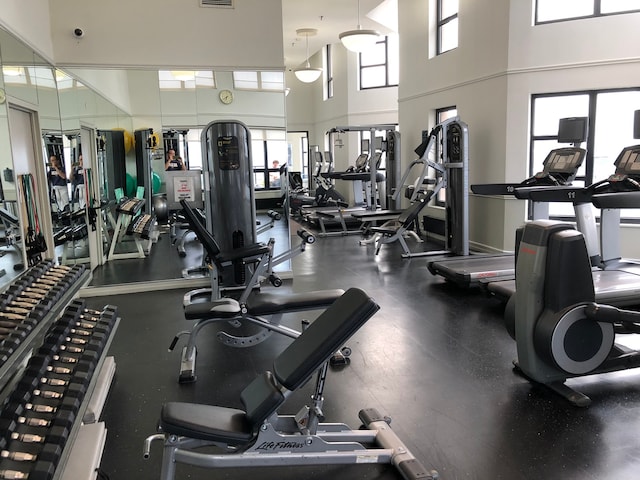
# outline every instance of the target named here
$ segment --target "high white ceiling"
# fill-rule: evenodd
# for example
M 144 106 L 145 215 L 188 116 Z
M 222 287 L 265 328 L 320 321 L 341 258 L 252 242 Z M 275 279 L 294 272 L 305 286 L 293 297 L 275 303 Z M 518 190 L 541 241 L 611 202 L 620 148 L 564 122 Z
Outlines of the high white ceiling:
M 285 65 L 289 68 L 296 68 L 306 61 L 306 48 L 305 37 L 296 37 L 296 30 L 303 28 L 314 28 L 318 30 L 318 35 L 309 37 L 309 51 L 311 56 L 327 44 L 339 42 L 338 36 L 341 32 L 356 29 L 358 24 L 358 0 L 282 0 L 283 16 L 283 43 L 285 59 Z M 360 23 L 363 29 L 374 29 L 383 34 L 392 33 L 397 27 L 397 0 L 360 0 Z M 379 22 L 372 20 L 368 15 L 376 16 L 373 9 L 377 10 Z

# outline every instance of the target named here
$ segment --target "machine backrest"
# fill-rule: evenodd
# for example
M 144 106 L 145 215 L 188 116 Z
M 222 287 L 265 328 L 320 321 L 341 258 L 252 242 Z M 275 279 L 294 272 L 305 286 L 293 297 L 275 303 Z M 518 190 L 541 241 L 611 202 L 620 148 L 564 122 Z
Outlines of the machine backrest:
M 221 252 L 220 248 L 213 235 L 207 229 L 199 216 L 186 200 L 181 199 L 180 204 L 186 219 L 195 234 L 212 260 Z
M 241 398 L 248 421 L 256 428 L 275 412 L 286 398 L 279 386 L 292 391 L 304 384 L 351 337 L 380 307 L 362 290 L 352 287 L 340 297 L 322 314 L 274 360 L 272 373 L 268 371 L 257 377 L 241 392 Z
M 378 311 L 379 307 L 364 291 L 356 288 L 350 288 L 326 310 L 297 338 L 275 359 L 273 366 L 273 372 L 278 382 L 290 391 L 297 389 L 327 361 L 335 352 L 339 350 L 356 331 L 374 314 Z
M 419 200 L 415 201 L 412 205 L 407 208 L 400 214 L 398 218 L 398 222 L 404 227 L 409 227 L 418 217 L 421 210 L 427 205 L 427 199 L 423 200 Z

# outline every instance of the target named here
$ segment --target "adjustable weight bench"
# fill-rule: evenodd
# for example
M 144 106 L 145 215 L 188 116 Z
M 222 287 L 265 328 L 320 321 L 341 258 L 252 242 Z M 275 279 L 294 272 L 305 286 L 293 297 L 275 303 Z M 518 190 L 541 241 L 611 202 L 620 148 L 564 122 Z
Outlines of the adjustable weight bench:
M 185 294 L 184 305 L 185 319 L 196 321 L 191 329 L 178 332 L 168 350 L 173 350 L 181 336 L 188 335 L 188 341 L 182 351 L 179 381 L 183 383 L 196 381 L 196 358 L 197 354 L 196 339 L 199 332 L 206 326 L 215 322 L 226 321 L 236 328 L 244 321 L 261 327 L 257 333 L 245 336 L 240 336 L 221 331 L 217 333 L 217 339 L 228 346 L 239 347 L 249 347 L 264 341 L 274 332 L 293 338 L 299 337 L 300 332 L 280 324 L 283 314 L 320 309 L 325 309 L 345 292 L 338 289 L 289 294 L 269 293 L 262 292 L 252 287 L 267 265 L 262 259 L 259 263 L 247 287 L 238 298 L 219 298 L 197 303 L 193 299 L 201 291 L 193 291 Z M 221 253 L 214 237 L 204 226 L 188 203 L 182 199 L 183 211 L 195 234 L 201 242 L 211 261 L 217 264 L 236 259 L 243 259 L 248 255 L 262 255 L 266 252 L 261 244 L 244 247 L 228 253 Z M 346 357 L 351 353 L 347 346 L 335 354 L 334 363 L 346 363 Z M 308 237 L 304 232 L 299 235 L 311 244 L 312 237 Z
M 259 376 L 240 393 L 243 410 L 218 406 L 177 402 L 166 403 L 162 408 L 158 434 L 148 437 L 144 443 L 144 457 L 149 459 L 152 442 L 162 440 L 164 445 L 161 480 L 175 479 L 176 464 L 181 463 L 207 468 L 348 464 L 365 463 L 393 463 L 405 479 L 436 479 L 438 473 L 425 469 L 390 428 L 387 421 L 374 409 L 361 410 L 359 416 L 366 430 L 353 430 L 341 423 L 322 423 L 323 394 L 330 356 L 342 345 L 379 309 L 378 305 L 361 290 L 352 287 L 322 314 L 274 360 L 272 369 Z M 291 394 L 317 372 L 317 379 L 311 405 L 303 407 L 297 415 L 279 415 L 277 411 Z M 221 447 L 221 454 L 199 449 L 211 446 Z

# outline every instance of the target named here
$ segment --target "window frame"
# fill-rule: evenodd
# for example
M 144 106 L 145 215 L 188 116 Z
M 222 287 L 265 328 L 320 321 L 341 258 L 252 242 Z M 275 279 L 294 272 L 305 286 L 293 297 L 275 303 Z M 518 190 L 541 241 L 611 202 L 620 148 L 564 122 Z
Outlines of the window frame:
M 250 127 L 252 148 L 252 162 L 254 162 L 256 151 L 254 146 L 261 141 L 262 152 L 264 160 L 264 164 L 260 167 L 256 167 L 254 163 L 252 165 L 253 180 L 254 182 L 253 186 L 255 191 L 279 191 L 281 188 L 281 181 L 276 185 L 271 185 L 271 175 L 275 173 L 279 173 L 279 168 L 273 168 L 270 166 L 274 160 L 278 160 L 281 167 L 284 162 L 288 162 L 288 151 L 283 158 L 269 159 L 269 142 L 282 142 L 287 147 L 286 131 L 275 128 L 262 128 Z M 280 139 L 269 138 L 268 132 L 284 132 L 284 137 Z M 256 178 L 258 174 L 262 174 L 265 187 L 257 186 Z M 259 131 L 264 134 L 258 139 L 253 133 Z
M 616 15 L 620 15 L 640 12 L 640 8 L 631 10 L 624 10 L 602 13 L 602 0 L 592 0 L 593 4 L 593 14 L 571 17 L 567 17 L 542 21 L 538 20 L 539 16 L 539 0 L 535 0 L 534 19 L 534 25 L 542 25 L 554 23 L 592 18 L 602 17 Z M 439 3 L 442 0 L 438 0 Z
M 363 65 L 362 60 L 362 53 L 358 53 L 358 80 L 359 90 L 370 90 L 380 88 L 397 87 L 399 83 L 391 83 L 390 81 L 389 42 L 389 36 L 383 36 L 382 40 L 378 40 L 376 44 L 384 44 L 384 62 L 382 63 Z M 384 67 L 385 75 L 385 80 L 384 84 L 365 87 L 363 87 L 363 74 L 368 69 L 379 67 Z
M 443 13 L 442 2 L 445 0 L 437 0 L 436 5 L 436 56 L 441 55 L 454 49 L 458 48 L 459 44 L 459 37 L 457 43 L 456 41 L 456 46 L 446 50 L 442 51 L 442 31 L 445 26 L 454 20 L 458 20 L 459 6 L 455 13 L 447 17 L 442 17 Z
M 277 92 L 285 92 L 286 88 L 285 86 L 284 71 L 276 70 L 264 70 L 266 71 L 258 70 L 234 70 L 232 73 L 233 88 L 236 90 L 245 91 Z M 282 88 L 275 89 L 273 88 L 265 88 L 263 84 L 265 83 L 262 77 L 263 73 L 280 73 L 282 76 Z M 251 73 L 255 72 L 257 77 L 256 82 L 256 88 L 239 86 L 236 79 L 236 73 Z
M 584 182 L 585 186 L 591 185 L 594 181 L 593 175 L 595 167 L 595 134 L 597 127 L 596 119 L 597 111 L 597 101 L 598 95 L 603 94 L 621 92 L 640 92 L 640 86 L 634 87 L 603 89 L 531 94 L 530 100 L 531 104 L 530 112 L 528 166 L 529 177 L 533 175 L 539 170 L 534 163 L 534 145 L 536 141 L 542 141 L 557 140 L 557 133 L 553 135 L 534 135 L 536 108 L 536 99 L 542 98 L 563 97 L 583 95 L 588 96 L 588 134 L 583 146 L 587 151 L 584 162 L 585 169 L 583 175 L 576 175 L 574 183 Z M 622 223 L 633 224 L 640 224 L 640 217 L 625 217 L 622 209 L 621 219 Z M 551 219 L 575 221 L 575 215 L 550 215 Z M 528 219 L 532 218 L 531 204 L 529 204 Z M 599 222 L 599 212 L 596 216 Z
M 333 98 L 334 94 L 334 88 L 333 65 L 333 53 L 332 44 L 327 44 L 325 47 L 325 66 L 324 70 L 325 74 L 325 100 L 328 99 Z

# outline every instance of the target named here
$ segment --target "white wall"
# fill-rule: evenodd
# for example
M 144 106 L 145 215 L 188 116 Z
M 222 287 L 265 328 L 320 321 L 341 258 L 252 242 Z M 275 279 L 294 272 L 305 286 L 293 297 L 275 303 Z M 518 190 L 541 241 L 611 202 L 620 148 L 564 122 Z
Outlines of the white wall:
M 234 8 L 200 7 L 198 0 L 155 0 L 151 1 L 112 0 L 100 3 L 86 0 L 51 0 L 51 31 L 56 62 L 61 65 L 79 65 L 140 67 L 145 66 L 244 68 L 283 68 L 282 9 L 280 0 L 244 0 L 235 2 Z M 78 40 L 72 34 L 74 27 L 81 27 L 86 35 Z
M 66 71 L 77 78 L 81 78 L 83 83 L 112 102 L 112 103 L 126 112 L 131 112 L 131 105 L 127 72 L 119 69 L 99 69 L 101 70 L 82 68 L 67 68 Z
M 459 0 L 459 47 L 438 57 L 428 58 L 434 42 L 433 11 L 420 0 L 399 1 L 399 19 L 401 27 L 400 53 L 401 67 L 399 109 L 400 127 L 403 137 L 403 165 L 407 163 L 412 147 L 420 142 L 420 130 L 433 126 L 436 109 L 456 104 L 462 120 L 469 124 L 470 140 L 470 183 L 513 182 L 526 178 L 528 161 L 529 106 L 531 94 L 587 89 L 638 86 L 640 75 L 639 51 L 640 37 L 637 27 L 640 14 L 618 15 L 603 18 L 564 22 L 541 26 L 532 26 L 533 0 Z M 512 250 L 514 242 L 514 231 L 526 217 L 526 203 L 502 197 L 485 198 L 471 196 L 470 201 L 470 239 L 477 248 Z
M 52 62 L 54 57 L 51 36 L 49 0 L 3 0 L 0 10 L 0 25 L 5 29 L 29 45 L 39 54 L 48 61 Z
M 327 131 L 337 126 L 362 126 L 376 124 L 398 124 L 398 87 L 381 88 L 359 91 L 358 87 L 357 54 L 348 51 L 339 43 L 332 46 L 334 84 L 334 96 L 328 100 L 324 98 L 323 83 L 326 79 L 324 73 L 321 78 L 312 84 L 304 86 L 292 76 L 291 92 L 287 101 L 287 122 L 289 131 L 301 128 L 291 128 L 292 125 L 301 126 L 306 124 L 301 120 L 306 112 L 291 107 L 298 95 L 304 95 L 304 103 L 311 115 L 307 114 L 306 118 L 313 118 L 312 124 L 307 124 L 310 134 L 309 145 L 319 145 L 322 152 L 329 148 Z M 360 146 L 357 133 L 342 135 L 345 147 L 334 150 L 334 167 L 336 171 L 343 171 L 354 163 L 359 152 Z M 335 187 L 351 203 L 353 199 L 352 182 L 337 181 Z M 322 52 L 317 52 L 310 60 L 312 66 L 322 67 Z
M 507 100 L 508 110 L 505 134 L 507 158 L 514 159 L 505 164 L 505 181 L 512 181 L 527 176 L 528 142 L 530 111 L 530 98 L 532 94 L 628 87 L 638 87 L 640 83 L 640 32 L 637 27 L 640 21 L 640 13 L 626 14 L 533 26 L 531 19 L 534 0 L 521 1 L 511 1 L 509 43 L 509 67 Z M 631 248 L 636 250 L 635 256 L 640 256 L 638 249 L 637 228 L 623 227 L 623 240 L 627 254 L 631 255 Z M 513 242 L 507 242 L 511 237 L 508 233 L 520 224 L 516 215 L 508 215 L 505 219 L 505 248 L 512 248 Z M 504 209 L 525 213 L 525 203 L 507 199 L 506 203 L 516 204 Z

